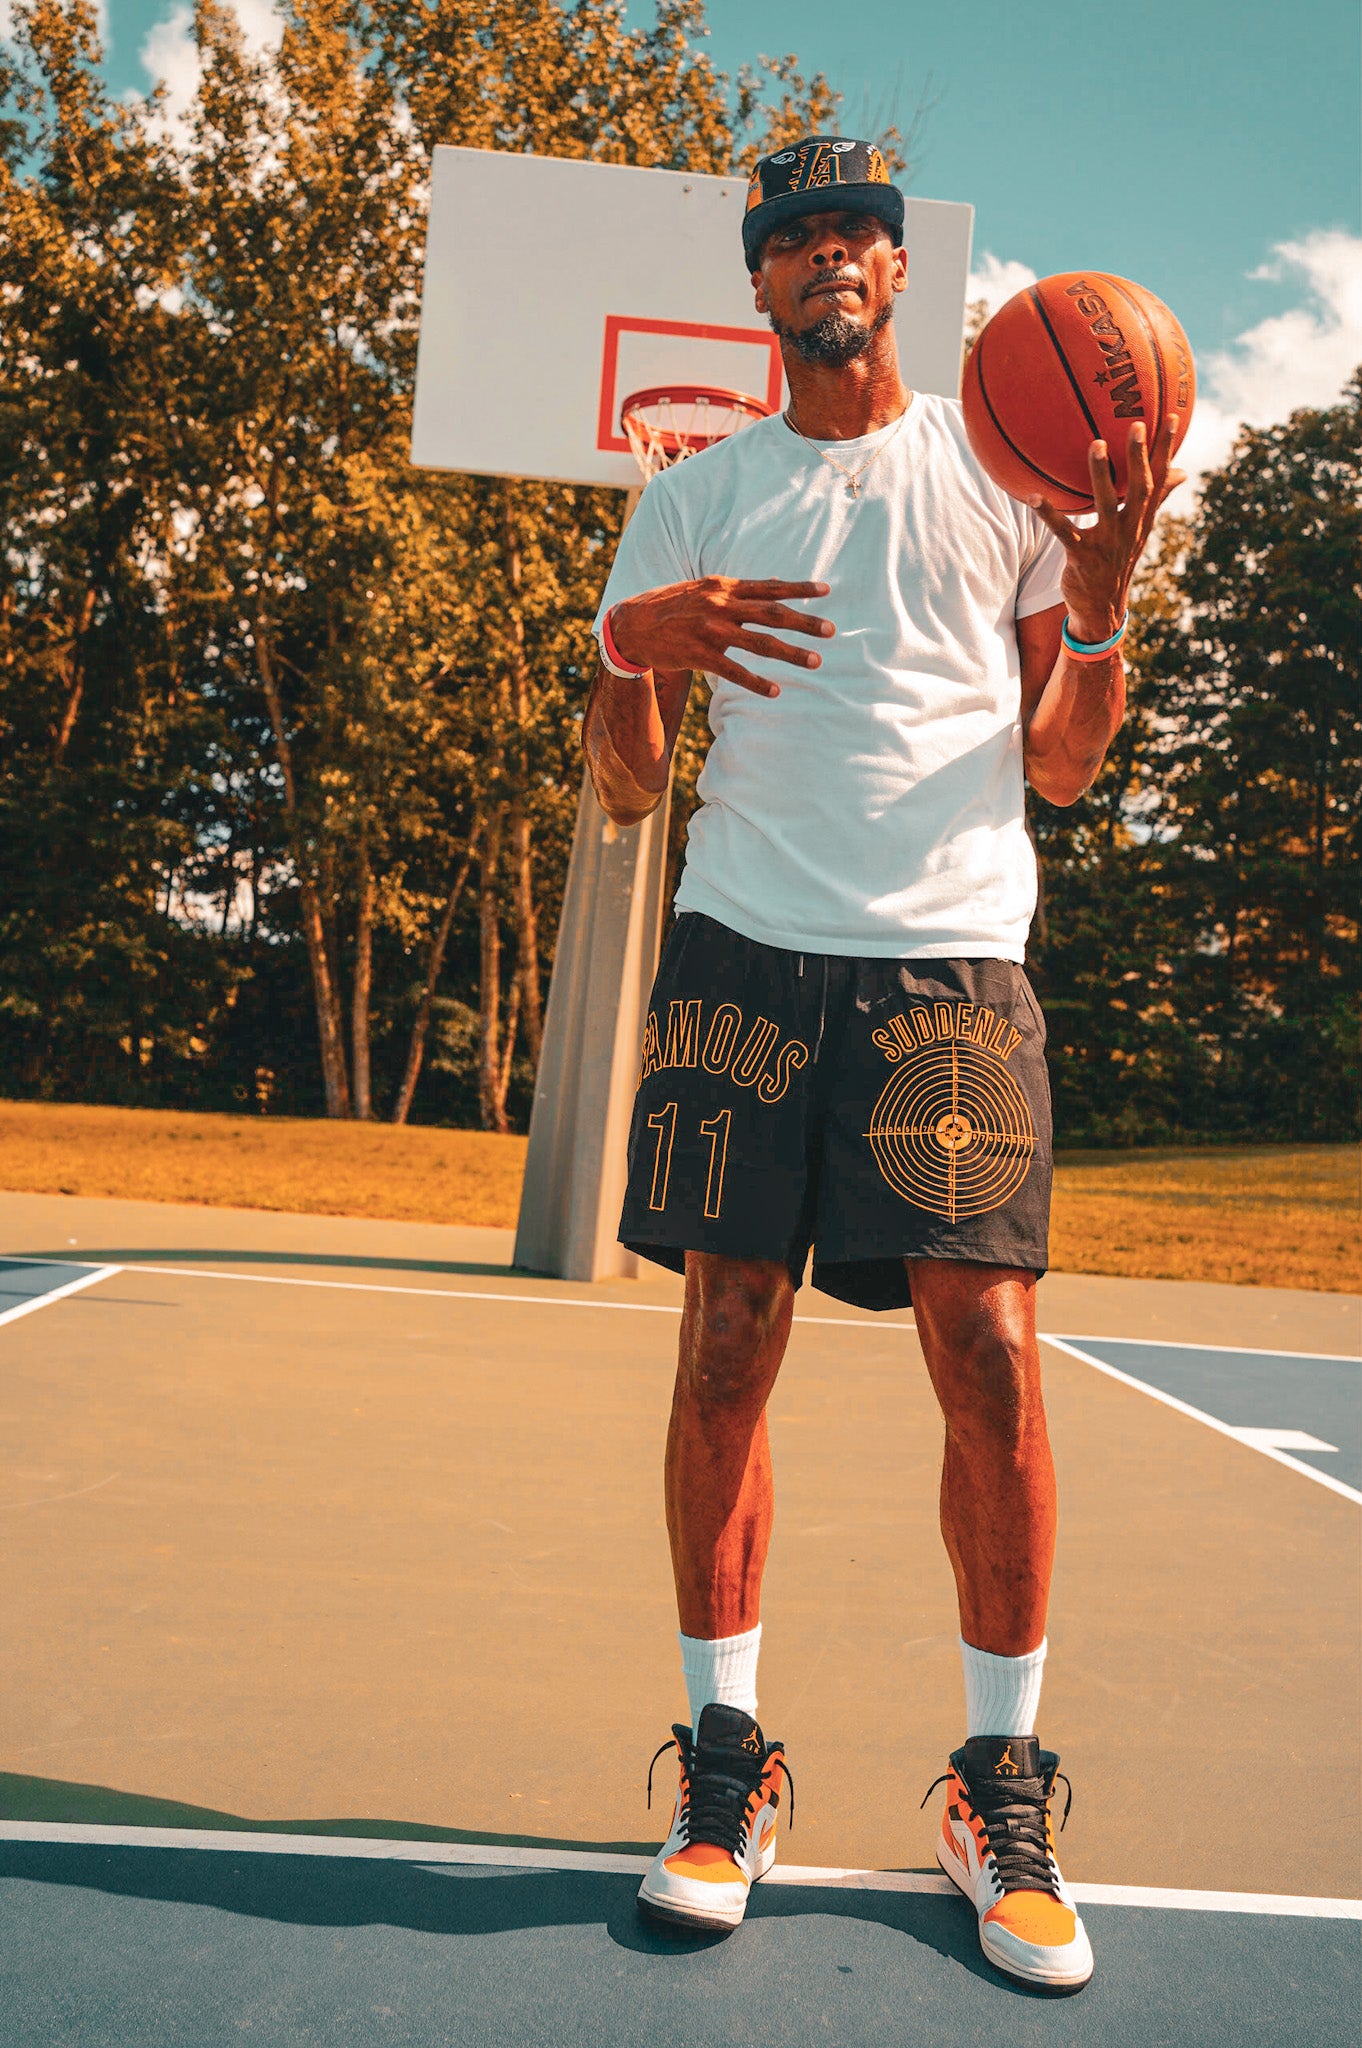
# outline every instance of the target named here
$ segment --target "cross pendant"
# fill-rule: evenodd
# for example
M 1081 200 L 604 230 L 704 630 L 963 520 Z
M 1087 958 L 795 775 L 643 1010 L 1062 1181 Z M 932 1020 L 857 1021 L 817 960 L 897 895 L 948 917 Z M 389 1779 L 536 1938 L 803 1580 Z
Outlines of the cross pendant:
M 848 494 L 854 498 L 858 497 L 859 493 L 857 481 L 853 478 L 848 478 L 847 487 Z

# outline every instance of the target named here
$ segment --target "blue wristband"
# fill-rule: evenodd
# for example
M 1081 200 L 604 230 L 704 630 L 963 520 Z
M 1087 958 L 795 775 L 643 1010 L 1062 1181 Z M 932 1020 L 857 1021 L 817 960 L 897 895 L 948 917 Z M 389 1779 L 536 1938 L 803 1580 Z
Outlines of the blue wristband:
M 1067 613 L 1063 622 L 1061 632 L 1062 644 L 1070 653 L 1089 658 L 1097 658 L 1112 652 L 1125 637 L 1129 620 L 1129 613 L 1127 608 L 1116 632 L 1107 639 L 1097 643 L 1084 643 L 1073 638 L 1070 633 Z

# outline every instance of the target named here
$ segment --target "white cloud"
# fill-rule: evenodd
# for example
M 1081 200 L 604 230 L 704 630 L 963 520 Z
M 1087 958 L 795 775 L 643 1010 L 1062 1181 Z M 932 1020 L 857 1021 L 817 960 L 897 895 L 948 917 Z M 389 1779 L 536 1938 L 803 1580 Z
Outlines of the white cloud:
M 1228 459 L 1241 423 L 1263 428 L 1285 419 L 1298 407 L 1325 407 L 1337 401 L 1347 380 L 1362 358 L 1362 237 L 1335 230 L 1316 230 L 1301 240 L 1276 245 L 1270 261 L 1249 275 L 1267 281 L 1296 283 L 1301 302 L 1248 328 L 1228 347 L 1198 361 L 1199 393 L 1191 427 L 1178 459 L 1193 482 Z M 1183 490 L 1172 503 L 1186 506 L 1189 492 Z
M 147 33 L 138 55 L 152 85 L 163 83 L 168 90 L 161 123 L 173 140 L 187 141 L 186 124 L 197 91 L 202 68 L 193 33 L 193 7 L 180 0 Z M 285 23 L 273 0 L 227 0 L 230 9 L 235 15 L 248 51 L 257 55 L 277 49 Z
M 990 317 L 1010 298 L 1037 280 L 1036 272 L 1018 261 L 999 259 L 990 252 L 984 252 L 968 278 L 966 295 L 967 303 L 985 302 Z

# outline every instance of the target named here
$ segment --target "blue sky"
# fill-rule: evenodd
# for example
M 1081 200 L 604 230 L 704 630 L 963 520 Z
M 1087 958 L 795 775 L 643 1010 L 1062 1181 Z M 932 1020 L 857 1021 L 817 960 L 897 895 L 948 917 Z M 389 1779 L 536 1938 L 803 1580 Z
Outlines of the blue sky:
M 1204 459 L 1220 459 L 1237 417 L 1280 418 L 1294 404 L 1328 402 L 1362 351 L 1358 80 L 1362 32 L 1356 0 L 1140 0 L 1096 9 L 1072 0 L 984 0 L 953 6 L 903 0 L 710 0 L 710 54 L 730 73 L 759 52 L 795 52 L 805 72 L 823 70 L 844 95 L 843 130 L 872 130 L 894 118 L 904 128 L 925 99 L 912 191 L 975 205 L 975 261 L 994 298 L 1004 296 L 1032 274 L 1095 265 L 1135 278 L 1166 298 L 1187 328 L 1202 370 Z M 142 53 L 154 28 L 162 62 L 177 63 L 173 0 L 108 0 L 110 79 L 119 90 L 148 84 Z M 234 0 L 249 31 L 267 19 L 270 0 Z M 652 0 L 628 0 L 631 21 L 650 21 Z
M 1173 305 L 1199 349 L 1215 348 L 1276 307 L 1283 291 L 1248 279 L 1276 244 L 1329 225 L 1355 232 L 1359 224 L 1359 14 L 1354 0 L 1136 0 L 1136 4 L 1096 8 L 1068 0 L 980 0 L 955 6 L 900 0 L 710 0 L 710 52 L 729 71 L 760 51 L 797 53 L 806 70 L 823 69 L 844 94 L 847 130 L 898 116 L 904 126 L 924 93 L 938 96 L 921 129 L 922 157 L 912 188 L 924 196 L 970 200 L 976 207 L 976 249 L 1023 262 L 1040 273 L 1097 264 L 1143 281 Z M 108 0 L 111 75 L 118 87 L 146 84 L 138 52 L 154 22 L 171 11 L 170 0 Z M 633 21 L 651 19 L 648 0 L 630 0 Z

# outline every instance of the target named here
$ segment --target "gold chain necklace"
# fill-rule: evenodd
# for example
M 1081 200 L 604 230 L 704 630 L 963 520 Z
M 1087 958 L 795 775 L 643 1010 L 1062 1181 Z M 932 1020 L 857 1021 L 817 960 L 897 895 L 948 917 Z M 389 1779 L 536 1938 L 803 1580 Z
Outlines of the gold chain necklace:
M 859 498 L 858 481 L 886 450 L 901 428 L 911 406 L 911 395 L 892 430 L 867 460 L 854 471 L 850 471 L 802 432 L 795 423 L 788 407 L 782 416 L 790 429 L 819 455 L 824 462 L 837 471 L 846 479 L 848 494 L 853 498 Z

